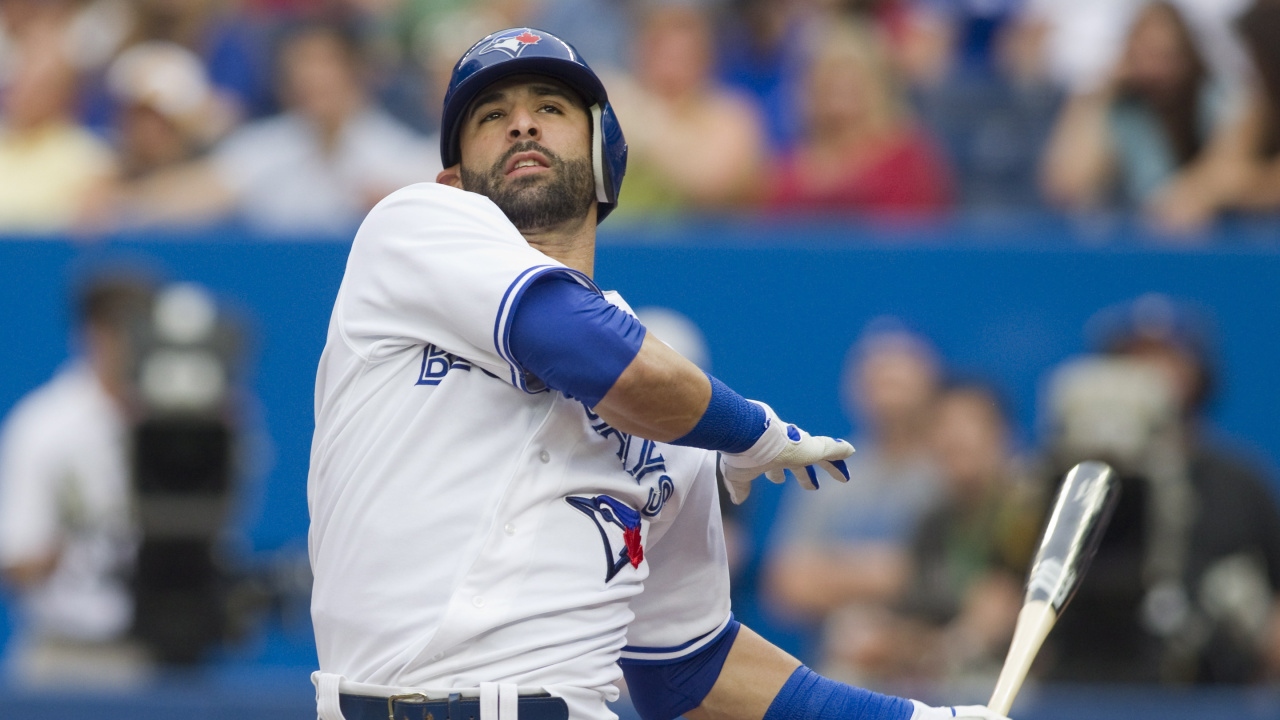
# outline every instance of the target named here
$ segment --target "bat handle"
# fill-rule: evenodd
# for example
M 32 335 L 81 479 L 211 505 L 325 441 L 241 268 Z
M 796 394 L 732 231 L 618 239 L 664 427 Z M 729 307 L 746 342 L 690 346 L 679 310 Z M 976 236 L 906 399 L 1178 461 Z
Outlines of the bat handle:
M 988 704 L 988 708 L 1002 715 L 1007 715 L 1037 653 L 1057 619 L 1050 603 L 1038 600 L 1027 603 L 1022 607 L 1017 620 L 1013 640 L 992 696 Z

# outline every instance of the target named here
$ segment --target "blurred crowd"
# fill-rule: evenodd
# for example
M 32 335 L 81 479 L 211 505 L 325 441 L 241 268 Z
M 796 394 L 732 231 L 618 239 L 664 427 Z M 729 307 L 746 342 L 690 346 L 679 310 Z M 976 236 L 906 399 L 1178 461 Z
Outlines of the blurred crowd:
M 1018 449 L 1012 430 L 1016 425 L 1000 389 L 988 380 L 951 373 L 928 340 L 893 319 L 874 320 L 850 352 L 843 386 L 855 430 L 850 483 L 835 493 L 788 488 L 764 558 L 760 590 L 774 611 L 813 634 L 807 661 L 846 681 L 925 694 L 946 686 L 984 701 L 1003 662 L 1024 597 L 1025 579 L 1058 484 L 1074 463 L 1101 458 L 1113 466 L 1120 480 L 1119 503 L 1091 568 L 1032 669 L 1036 677 L 1057 682 L 1185 685 L 1265 683 L 1280 680 L 1280 514 L 1268 469 L 1207 423 L 1205 411 L 1220 378 L 1211 318 L 1184 302 L 1153 293 L 1098 313 L 1086 328 L 1093 350 L 1052 370 L 1040 409 L 1042 447 Z
M 68 233 L 92 238 L 125 228 L 239 222 L 262 232 L 287 235 L 348 235 L 372 204 L 401 185 L 433 180 L 440 167 L 436 124 L 451 66 L 471 42 L 498 28 L 530 24 L 567 37 L 605 77 L 632 152 L 618 216 L 638 217 L 680 213 L 855 214 L 898 220 L 931 220 L 957 212 L 1061 212 L 1073 216 L 1136 215 L 1167 237 L 1193 236 L 1225 215 L 1276 213 L 1280 204 L 1280 0 L 349 0 L 0 0 L 0 233 Z

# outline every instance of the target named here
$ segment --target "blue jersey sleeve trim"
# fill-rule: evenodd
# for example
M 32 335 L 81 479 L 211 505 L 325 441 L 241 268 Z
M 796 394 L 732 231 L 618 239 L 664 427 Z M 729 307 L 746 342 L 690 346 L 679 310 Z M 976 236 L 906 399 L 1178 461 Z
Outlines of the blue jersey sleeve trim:
M 663 647 L 625 646 L 621 652 L 621 658 L 628 661 L 642 663 L 663 664 L 676 662 L 685 657 L 695 654 L 708 645 L 715 642 L 729 630 L 730 626 L 734 624 L 734 617 L 731 612 L 715 629 L 679 645 Z
M 590 408 L 596 406 L 612 389 L 640 351 L 646 334 L 644 326 L 632 315 L 593 290 L 561 274 L 539 276 L 526 286 L 508 321 L 507 350 L 524 373 L 530 391 L 536 385 L 558 391 Z
M 547 387 L 541 386 L 530 387 L 527 382 L 525 369 L 520 366 L 510 349 L 510 324 L 514 311 L 524 293 L 536 279 L 551 274 L 563 274 L 598 294 L 604 295 L 590 277 L 579 271 L 559 265 L 543 265 L 529 268 L 520 274 L 509 286 L 504 294 L 495 317 L 494 336 L 494 344 L 497 352 L 510 366 L 510 381 L 512 385 L 530 394 L 546 391 Z

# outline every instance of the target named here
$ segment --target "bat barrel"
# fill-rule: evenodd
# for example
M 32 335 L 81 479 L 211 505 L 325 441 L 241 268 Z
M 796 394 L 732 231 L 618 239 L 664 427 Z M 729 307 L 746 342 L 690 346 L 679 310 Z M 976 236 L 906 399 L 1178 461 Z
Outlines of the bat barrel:
M 1060 488 L 1029 574 L 1024 605 L 1018 618 L 1012 643 L 988 707 L 1002 715 L 1007 715 L 1037 653 L 1062 610 L 1074 594 L 1085 571 L 1093 558 L 1118 496 L 1118 486 L 1113 471 L 1104 463 L 1091 461 L 1078 464 L 1068 472 Z
M 1118 498 L 1118 484 L 1111 468 L 1104 463 L 1092 461 L 1078 464 L 1068 472 L 1059 490 L 1052 514 L 1047 524 L 1028 579 L 1025 601 L 1045 600 L 1059 614 L 1074 594 L 1086 569 L 1092 560 Z

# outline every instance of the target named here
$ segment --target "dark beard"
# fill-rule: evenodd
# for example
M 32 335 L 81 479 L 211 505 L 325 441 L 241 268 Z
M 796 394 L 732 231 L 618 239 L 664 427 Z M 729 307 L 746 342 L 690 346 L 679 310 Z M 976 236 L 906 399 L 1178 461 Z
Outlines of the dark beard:
M 527 141 L 514 146 L 486 172 L 472 172 L 464 165 L 460 167 L 463 189 L 489 197 L 503 212 L 516 228 L 522 232 L 550 228 L 585 217 L 595 197 L 594 175 L 590 159 L 566 160 L 533 141 Z M 551 172 L 519 177 L 503 186 L 505 164 L 512 155 L 528 151 L 541 152 L 549 161 Z

